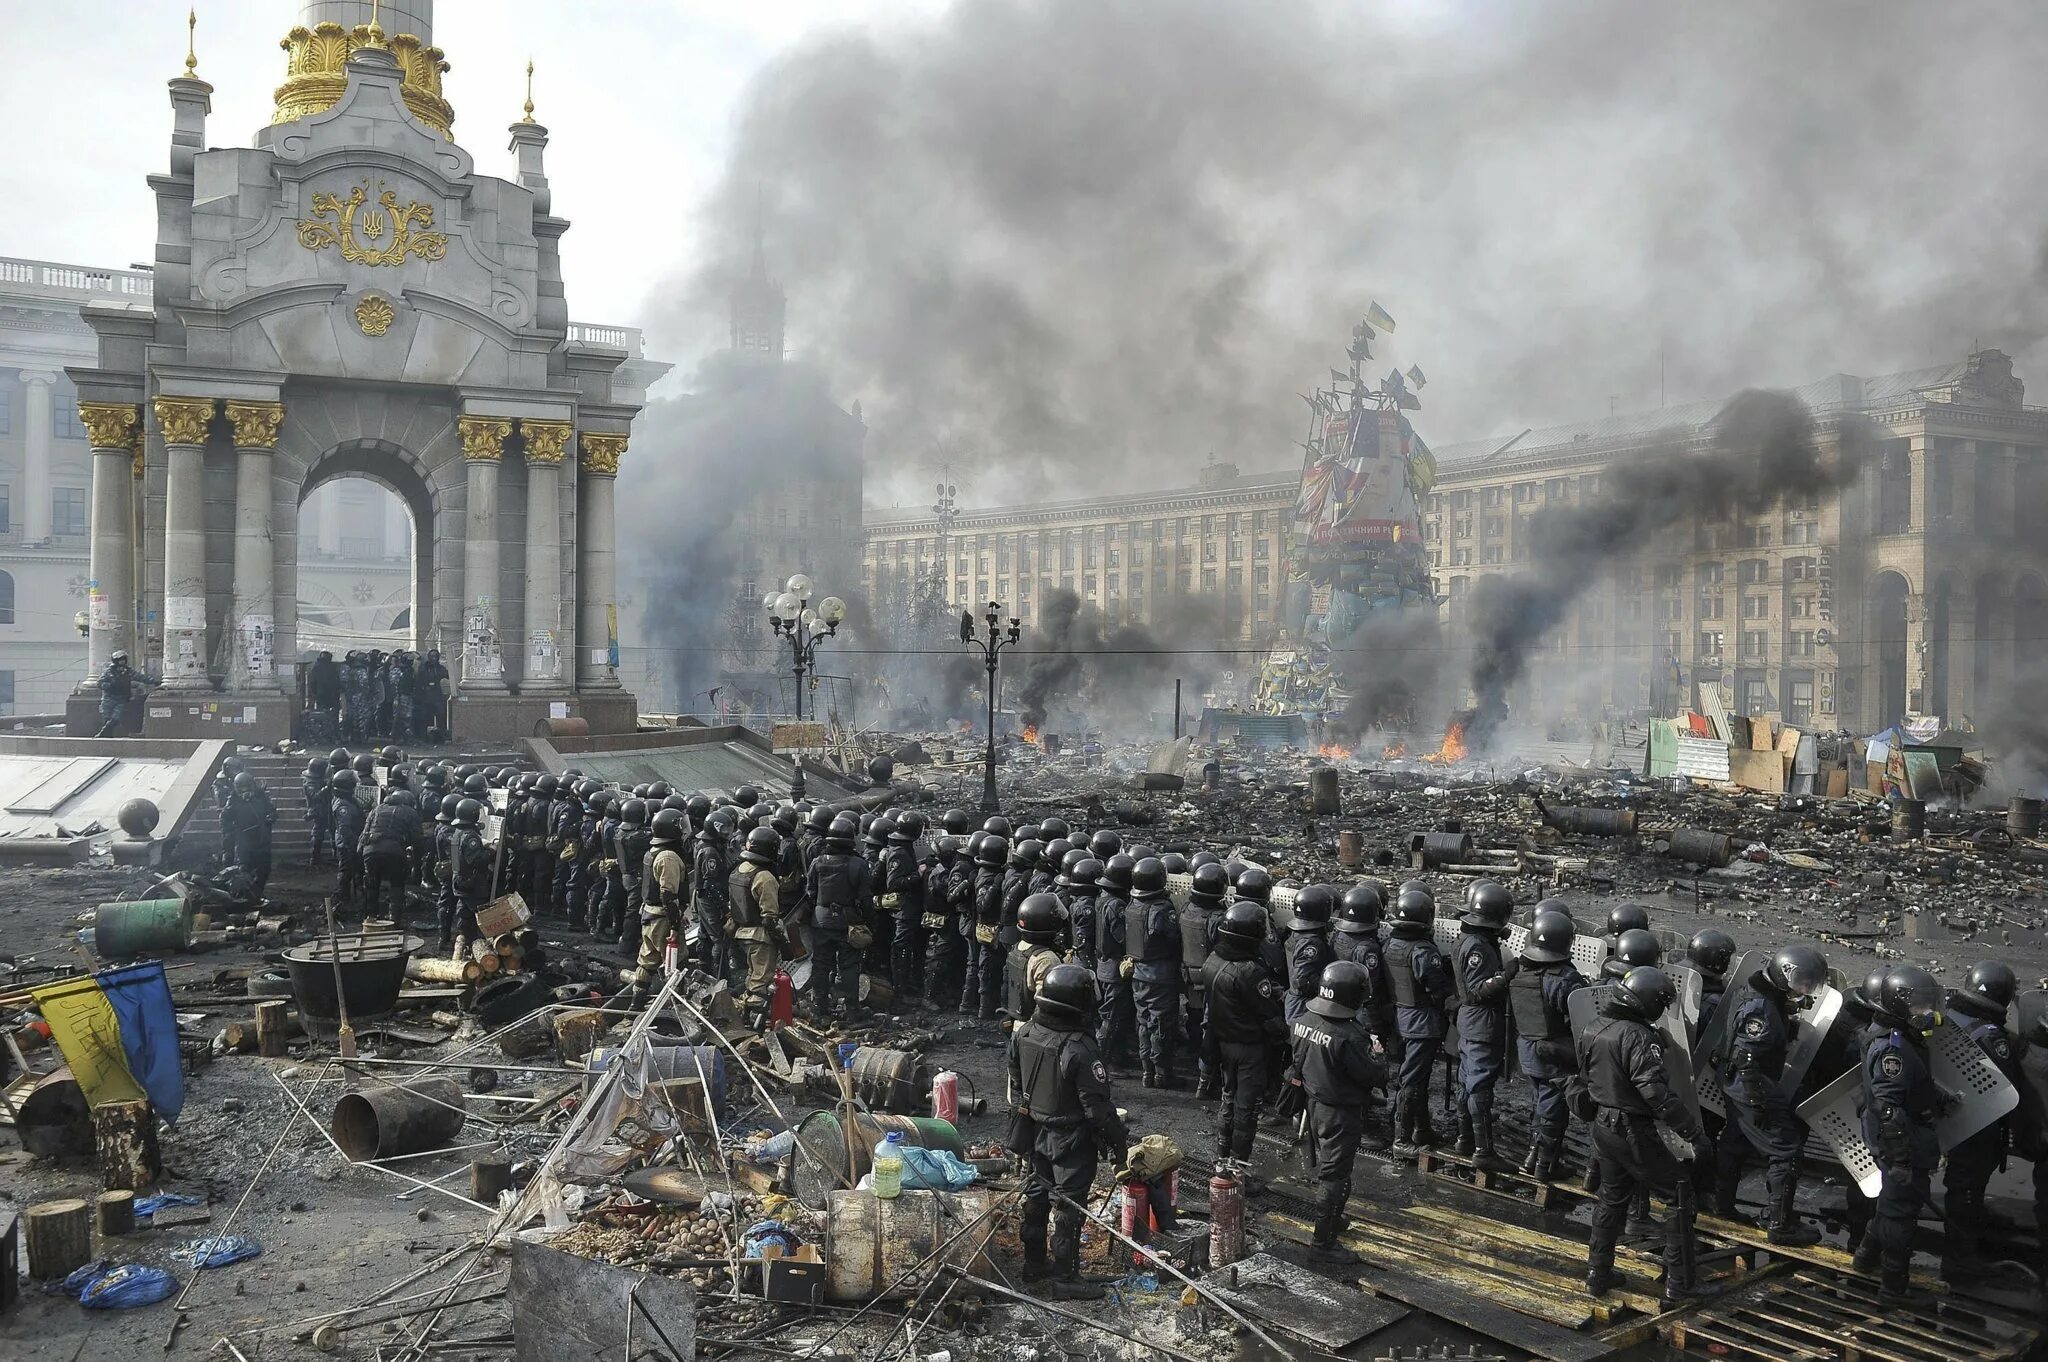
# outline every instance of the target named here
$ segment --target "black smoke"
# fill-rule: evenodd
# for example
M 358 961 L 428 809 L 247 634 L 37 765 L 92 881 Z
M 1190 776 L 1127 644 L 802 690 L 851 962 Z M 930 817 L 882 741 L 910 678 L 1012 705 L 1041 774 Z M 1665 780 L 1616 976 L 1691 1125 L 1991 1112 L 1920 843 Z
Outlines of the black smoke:
M 1069 589 L 1055 587 L 1041 603 L 1038 626 L 1028 628 L 1018 646 L 1004 655 L 1005 666 L 1023 665 L 1024 675 L 1016 705 L 1020 724 L 1058 728 L 1071 724 L 1115 737 L 1137 737 L 1170 727 L 1175 681 L 1181 681 L 1184 707 L 1199 707 L 1201 695 L 1212 687 L 1240 654 L 1219 644 L 1226 632 L 1226 613 L 1216 597 L 1177 597 L 1159 603 L 1153 625 L 1116 621 Z
M 1531 559 L 1527 570 L 1483 577 L 1473 591 L 1469 616 L 1472 644 L 1470 684 L 1478 712 L 1468 739 L 1478 749 L 1508 713 L 1510 692 L 1527 672 L 1530 653 L 1546 633 L 1562 624 L 1572 604 L 1616 565 L 1656 549 L 1659 536 L 1696 523 L 1714 524 L 1772 509 L 1788 499 L 1828 496 L 1850 486 L 1870 460 L 1875 446 L 1865 423 L 1853 416 L 1841 418 L 1838 456 L 1828 459 L 1816 443 L 1813 416 L 1797 398 L 1782 392 L 1747 390 L 1732 397 L 1710 424 L 1708 445 L 1696 449 L 1684 431 L 1672 431 L 1605 470 L 1599 494 L 1582 504 L 1546 508 L 1533 518 Z

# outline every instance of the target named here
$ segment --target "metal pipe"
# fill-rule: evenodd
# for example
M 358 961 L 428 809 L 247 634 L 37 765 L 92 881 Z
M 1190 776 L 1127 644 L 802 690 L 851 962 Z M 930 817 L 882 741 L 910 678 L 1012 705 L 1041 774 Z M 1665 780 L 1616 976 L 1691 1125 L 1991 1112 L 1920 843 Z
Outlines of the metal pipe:
M 1206 1362 L 1206 1360 L 1138 1335 L 1123 1332 L 1082 1314 L 994 1283 L 955 1264 L 947 1263 L 943 1268 L 985 1290 L 1020 1304 L 1036 1307 L 1064 1319 L 1182 1362 Z

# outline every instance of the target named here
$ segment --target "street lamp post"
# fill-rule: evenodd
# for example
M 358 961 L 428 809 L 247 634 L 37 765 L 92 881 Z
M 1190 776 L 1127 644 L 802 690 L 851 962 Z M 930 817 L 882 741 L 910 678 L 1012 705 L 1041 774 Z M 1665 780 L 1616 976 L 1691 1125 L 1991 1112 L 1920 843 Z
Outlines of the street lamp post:
M 1003 648 L 1018 643 L 1022 626 L 1018 618 L 1010 617 L 1007 629 L 999 628 L 1002 611 L 999 602 L 989 601 L 985 615 L 985 638 L 979 629 L 971 612 L 962 611 L 959 635 L 961 642 L 974 644 L 983 651 L 987 676 L 987 735 L 982 806 L 985 812 L 993 813 L 998 807 L 995 773 L 995 721 L 999 654 Z
M 800 573 L 789 578 L 784 591 L 768 593 L 763 599 L 772 633 L 789 642 L 796 685 L 795 716 L 799 723 L 803 718 L 803 685 L 806 671 L 814 671 L 817 648 L 826 637 L 834 636 L 846 613 L 844 602 L 838 597 L 825 597 L 814 610 L 807 605 L 814 584 L 809 576 Z

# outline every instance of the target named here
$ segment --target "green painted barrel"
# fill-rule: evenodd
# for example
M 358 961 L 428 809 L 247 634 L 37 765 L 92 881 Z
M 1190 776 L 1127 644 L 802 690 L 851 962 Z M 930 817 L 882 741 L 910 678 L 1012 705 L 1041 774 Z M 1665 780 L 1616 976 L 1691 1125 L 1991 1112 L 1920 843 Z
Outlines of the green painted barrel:
M 854 1119 L 855 1131 L 850 1150 L 838 1113 L 822 1109 L 807 1115 L 797 1122 L 791 1180 L 794 1198 L 809 1209 L 824 1210 L 828 1194 L 835 1189 L 850 1187 L 869 1171 L 872 1149 L 889 1132 L 899 1133 L 908 1145 L 947 1152 L 964 1157 L 966 1144 L 954 1124 L 936 1118 L 857 1112 Z
M 117 959 L 146 954 L 187 950 L 193 935 L 192 911 L 187 900 L 178 898 L 99 903 L 96 911 L 93 942 L 96 953 L 104 959 Z

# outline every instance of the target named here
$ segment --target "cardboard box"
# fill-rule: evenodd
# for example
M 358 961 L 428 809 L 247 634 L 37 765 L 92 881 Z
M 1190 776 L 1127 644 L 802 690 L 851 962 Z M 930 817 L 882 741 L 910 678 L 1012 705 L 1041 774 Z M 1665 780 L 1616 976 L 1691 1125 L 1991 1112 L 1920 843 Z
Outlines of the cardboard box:
M 531 919 L 530 910 L 520 894 L 515 892 L 491 901 L 477 910 L 476 917 L 479 928 L 486 937 L 494 939 L 507 933 L 516 931 L 528 925 Z
M 762 1295 L 772 1301 L 814 1305 L 821 1300 L 826 1280 L 826 1265 L 813 1245 L 801 1245 L 793 1255 L 782 1255 L 778 1244 L 763 1245 L 763 1257 L 761 1261 Z

